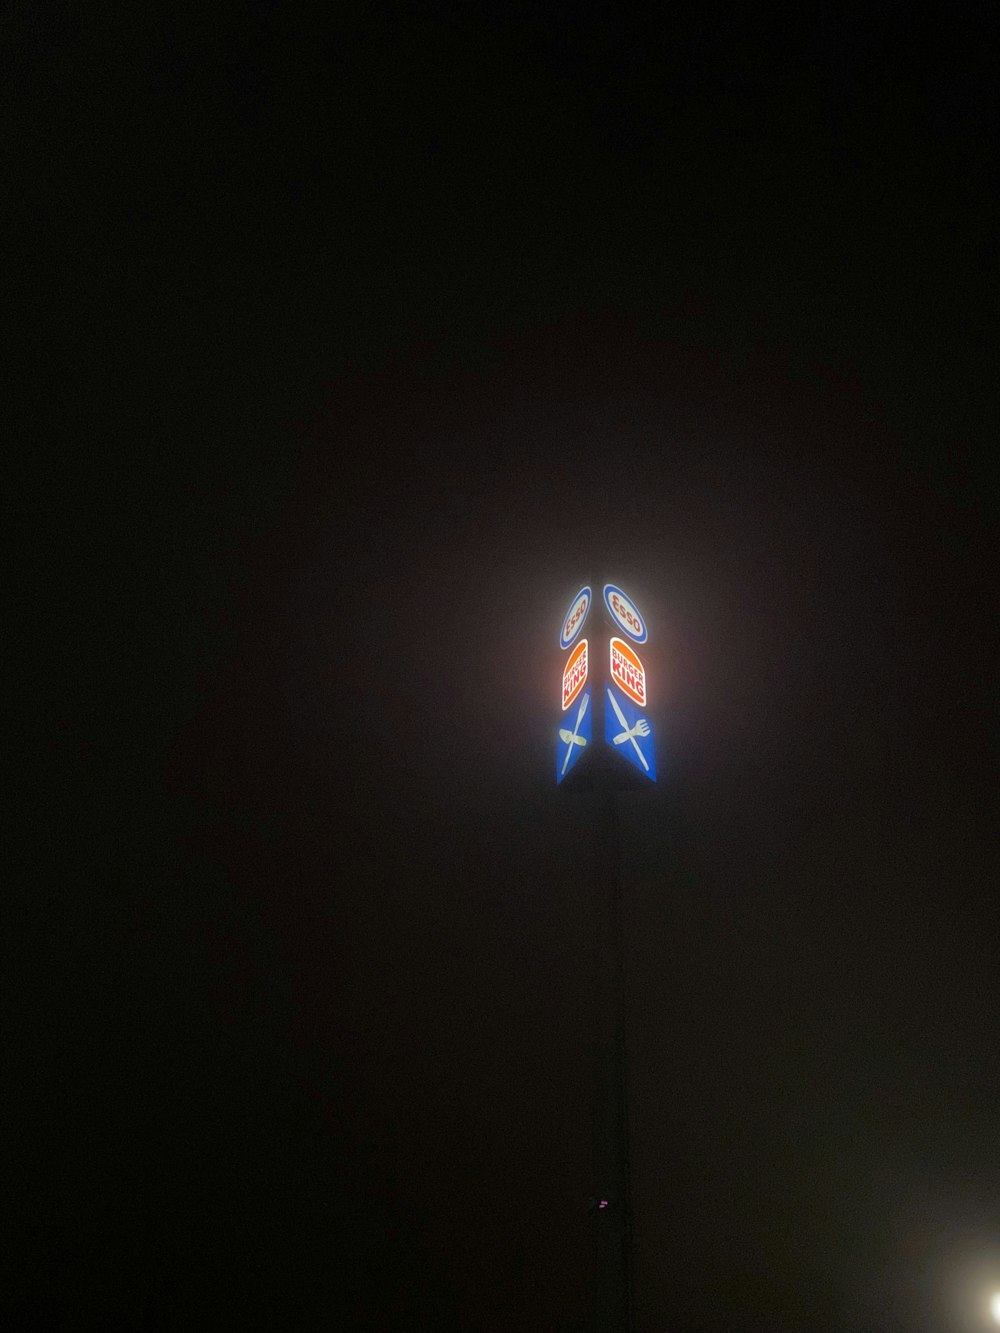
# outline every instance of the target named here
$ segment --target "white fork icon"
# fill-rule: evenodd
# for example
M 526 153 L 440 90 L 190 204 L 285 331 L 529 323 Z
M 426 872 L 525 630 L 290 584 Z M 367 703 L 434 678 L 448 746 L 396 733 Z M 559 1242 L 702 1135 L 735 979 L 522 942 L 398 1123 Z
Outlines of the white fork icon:
M 644 738 L 650 734 L 650 726 L 645 718 L 639 718 L 632 728 L 627 729 L 615 737 L 613 743 L 617 745 L 621 744 L 637 735 Z

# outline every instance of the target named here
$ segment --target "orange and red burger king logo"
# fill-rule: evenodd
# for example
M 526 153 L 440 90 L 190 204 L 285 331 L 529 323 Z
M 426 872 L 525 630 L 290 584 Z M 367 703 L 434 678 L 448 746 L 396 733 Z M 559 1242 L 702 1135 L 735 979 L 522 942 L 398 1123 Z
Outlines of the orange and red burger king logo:
M 610 641 L 610 669 L 613 682 L 627 695 L 641 707 L 645 707 L 647 702 L 645 669 L 634 650 L 620 638 L 614 637 Z
M 562 709 L 566 710 L 572 703 L 583 688 L 588 676 L 588 639 L 582 639 L 571 654 L 564 669 L 562 681 Z

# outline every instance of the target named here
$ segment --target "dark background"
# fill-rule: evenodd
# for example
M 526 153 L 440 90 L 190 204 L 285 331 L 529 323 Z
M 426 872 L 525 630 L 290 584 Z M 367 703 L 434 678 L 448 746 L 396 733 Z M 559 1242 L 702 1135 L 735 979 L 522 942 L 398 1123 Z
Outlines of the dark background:
M 584 574 L 603 571 L 632 593 L 650 625 L 662 779 L 656 791 L 622 798 L 638 1324 L 641 1330 L 985 1330 L 988 1293 L 1000 1287 L 996 659 L 988 648 L 996 519 L 987 458 L 996 438 L 995 24 L 989 7 L 949 7 L 922 27 L 908 5 L 652 12 L 619 5 L 65 5 L 6 7 L 4 105 L 11 371 L 28 404 L 11 429 L 30 459 L 6 497 L 23 562 L 31 695 L 13 711 L 28 746 L 13 821 L 28 889 L 7 940 L 5 1324 L 50 1329 L 580 1330 L 590 1286 L 591 808 L 553 785 L 559 623 Z

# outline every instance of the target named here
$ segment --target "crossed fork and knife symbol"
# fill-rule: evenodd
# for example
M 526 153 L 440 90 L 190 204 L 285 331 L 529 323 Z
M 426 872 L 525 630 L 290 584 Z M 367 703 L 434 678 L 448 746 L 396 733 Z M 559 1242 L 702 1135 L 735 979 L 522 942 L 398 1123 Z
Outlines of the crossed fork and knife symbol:
M 631 728 L 613 694 L 609 688 L 608 699 L 618 719 L 624 730 L 613 738 L 613 745 L 618 746 L 627 742 L 631 743 L 645 771 L 649 771 L 648 763 L 635 739 L 636 736 L 644 738 L 650 734 L 651 728 L 646 718 L 639 718 Z M 590 696 L 588 692 L 582 699 L 573 730 L 563 728 L 559 730 L 559 737 L 568 746 L 562 768 L 563 775 L 566 771 L 575 746 L 586 747 L 587 739 L 578 734 L 581 723 L 587 711 Z
M 649 772 L 649 765 L 634 737 L 638 736 L 644 738 L 650 734 L 651 728 L 646 718 L 639 718 L 630 729 L 626 719 L 610 688 L 607 693 L 609 701 L 618 719 L 624 730 L 613 738 L 613 744 L 617 746 L 623 744 L 627 741 L 631 743 L 645 771 Z
M 575 746 L 586 747 L 587 739 L 578 735 L 579 729 L 588 707 L 590 696 L 589 692 L 584 695 L 579 708 L 573 731 L 563 728 L 559 730 L 559 737 L 568 745 L 561 772 L 564 776 Z

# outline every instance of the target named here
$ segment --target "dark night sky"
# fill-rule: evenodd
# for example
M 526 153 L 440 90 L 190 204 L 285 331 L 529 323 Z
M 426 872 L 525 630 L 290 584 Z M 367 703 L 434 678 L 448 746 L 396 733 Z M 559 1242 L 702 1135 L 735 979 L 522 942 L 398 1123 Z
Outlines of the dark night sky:
M 32 752 L 21 785 L 29 891 L 9 941 L 5 1328 L 580 1331 L 587 1311 L 592 1000 L 590 806 L 552 784 L 557 625 L 582 576 L 602 569 L 633 593 L 651 625 L 663 744 L 659 789 L 622 798 L 638 1321 L 642 1333 L 983 1333 L 986 1296 L 1000 1285 L 1000 1094 L 996 792 L 995 509 L 986 460 L 996 437 L 995 23 L 986 7 L 951 7 L 923 28 L 905 5 L 662 15 L 609 4 L 459 4 L 10 6 L 3 19 L 9 299 L 31 465 L 19 483 L 33 697 L 18 713 Z

